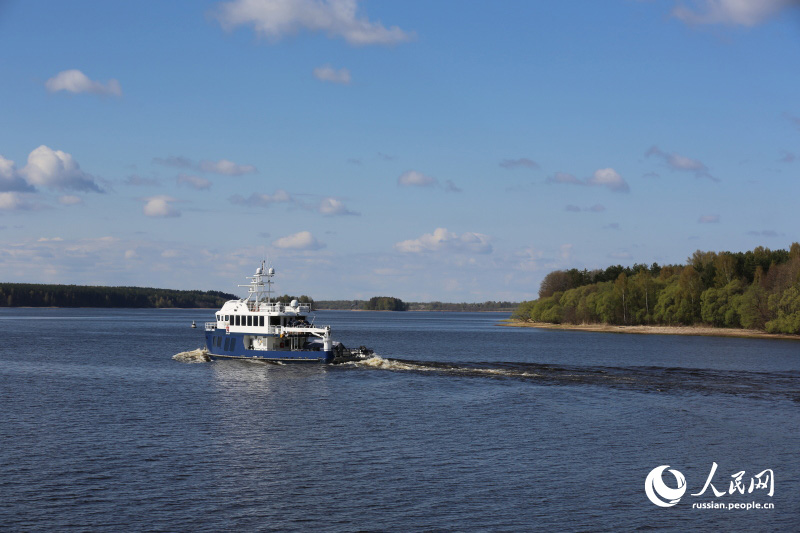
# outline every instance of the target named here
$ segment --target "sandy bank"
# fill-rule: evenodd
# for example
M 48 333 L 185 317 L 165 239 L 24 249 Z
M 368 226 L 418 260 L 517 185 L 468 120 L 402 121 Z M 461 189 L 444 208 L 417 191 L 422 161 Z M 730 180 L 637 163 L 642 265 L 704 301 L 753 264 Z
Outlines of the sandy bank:
M 800 340 L 800 335 L 782 334 L 772 334 L 757 330 L 743 329 L 728 329 L 698 326 L 621 326 L 602 324 L 558 324 L 531 322 L 521 322 L 509 320 L 499 325 L 511 327 L 528 327 L 544 329 L 552 329 L 612 333 L 675 335 L 706 336 L 770 339 Z

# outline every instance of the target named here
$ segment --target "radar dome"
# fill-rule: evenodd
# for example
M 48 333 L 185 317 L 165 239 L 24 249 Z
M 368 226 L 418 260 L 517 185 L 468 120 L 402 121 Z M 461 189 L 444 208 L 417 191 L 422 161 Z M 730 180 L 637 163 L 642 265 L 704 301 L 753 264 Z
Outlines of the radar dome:
M 275 269 L 273 268 L 269 268 L 268 273 L 269 276 L 273 276 L 275 273 Z
M 294 308 L 298 307 L 299 303 L 298 300 L 295 299 L 291 301 L 290 306 Z

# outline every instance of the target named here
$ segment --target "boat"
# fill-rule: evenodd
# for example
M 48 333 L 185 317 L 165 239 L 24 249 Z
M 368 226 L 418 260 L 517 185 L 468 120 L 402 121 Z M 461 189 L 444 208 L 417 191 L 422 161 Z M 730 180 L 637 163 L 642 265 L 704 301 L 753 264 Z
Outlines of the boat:
M 308 320 L 312 305 L 294 300 L 288 303 L 272 300 L 272 279 L 275 275 L 275 268 L 266 268 L 263 260 L 255 273 L 247 278 L 250 282 L 239 287 L 248 287 L 248 298 L 227 301 L 215 314 L 215 321 L 205 323 L 206 350 L 212 359 L 243 359 L 271 363 L 339 363 L 364 359 L 372 355 L 372 351 L 363 346 L 352 351 L 332 339 L 330 326 L 316 327 Z

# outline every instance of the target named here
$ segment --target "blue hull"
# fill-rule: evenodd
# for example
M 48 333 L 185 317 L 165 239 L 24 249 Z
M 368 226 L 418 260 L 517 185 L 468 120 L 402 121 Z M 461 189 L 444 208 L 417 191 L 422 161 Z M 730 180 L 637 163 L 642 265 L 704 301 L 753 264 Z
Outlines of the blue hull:
M 269 362 L 327 363 L 331 363 L 335 357 L 333 351 L 311 350 L 283 350 L 277 351 L 255 350 L 248 350 L 244 348 L 244 333 L 226 333 L 223 329 L 213 331 L 206 331 L 206 347 L 210 356 L 216 358 L 225 358 L 255 360 Z

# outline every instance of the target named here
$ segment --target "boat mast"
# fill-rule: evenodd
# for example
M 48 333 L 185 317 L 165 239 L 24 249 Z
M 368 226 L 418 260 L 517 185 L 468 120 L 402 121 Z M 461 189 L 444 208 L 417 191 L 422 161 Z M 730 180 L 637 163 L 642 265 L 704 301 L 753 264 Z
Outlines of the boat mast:
M 271 304 L 272 286 L 272 278 L 275 273 L 274 267 L 267 269 L 263 260 L 253 276 L 248 277 L 251 283 L 237 286 L 242 287 L 248 287 L 248 294 L 246 301 L 253 300 L 254 311 L 260 302 L 264 300 L 264 294 L 266 294 L 266 302 Z M 266 275 L 266 291 L 264 279 Z

